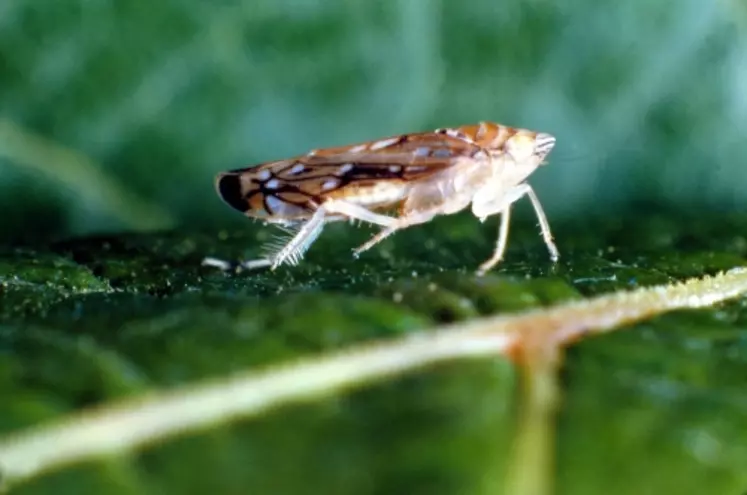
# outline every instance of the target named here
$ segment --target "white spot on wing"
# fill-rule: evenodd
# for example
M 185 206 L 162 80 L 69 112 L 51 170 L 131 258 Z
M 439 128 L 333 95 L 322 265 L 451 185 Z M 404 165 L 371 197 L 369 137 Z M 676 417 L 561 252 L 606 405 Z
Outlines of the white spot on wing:
M 305 170 L 305 166 L 304 165 L 300 163 L 296 163 L 289 171 L 290 174 L 295 175 L 300 173 L 304 171 Z
M 267 180 L 271 177 L 271 173 L 269 169 L 265 169 L 258 172 L 257 177 L 258 180 L 263 181 Z
M 269 189 L 276 189 L 280 186 L 280 182 L 276 179 L 272 179 L 265 184 L 265 187 Z
M 283 200 L 273 195 L 267 195 L 265 199 L 267 207 L 272 211 L 267 212 L 274 216 L 282 216 L 298 214 L 301 210 L 298 206 L 284 202 Z
M 426 157 L 428 156 L 430 152 L 430 148 L 428 147 L 418 147 L 414 152 L 415 157 Z
M 401 171 L 402 169 L 403 168 L 399 165 L 392 165 L 390 166 L 389 167 L 389 171 L 393 173 L 397 173 Z
M 371 151 L 375 151 L 386 148 L 399 142 L 399 138 L 394 137 L 394 138 L 385 139 L 383 140 L 377 141 L 371 144 L 370 149 Z
M 446 148 L 441 148 L 433 151 L 432 156 L 436 158 L 447 158 L 452 156 L 452 151 Z
M 339 167 L 338 172 L 340 174 L 345 174 L 351 171 L 354 167 L 354 165 L 350 163 L 347 163 Z
M 333 189 L 337 187 L 339 183 L 339 181 L 335 179 L 329 179 L 325 181 L 322 184 L 321 188 L 326 191 L 329 190 Z
M 268 195 L 265 199 L 266 205 L 269 210 L 271 210 L 267 212 L 272 215 L 283 214 L 284 207 L 285 203 L 278 198 L 272 195 Z
M 367 149 L 367 145 L 365 144 L 360 144 L 349 148 L 348 152 L 351 153 L 359 153 Z

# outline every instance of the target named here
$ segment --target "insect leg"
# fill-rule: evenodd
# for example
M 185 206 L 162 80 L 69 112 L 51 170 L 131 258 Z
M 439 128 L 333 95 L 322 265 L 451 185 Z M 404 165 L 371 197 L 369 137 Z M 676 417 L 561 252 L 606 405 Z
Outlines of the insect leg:
M 393 224 L 385 228 L 365 243 L 352 251 L 356 258 L 362 253 L 399 230 L 415 225 L 427 222 L 440 212 L 440 210 L 428 210 L 420 212 L 415 212 L 395 219 Z
M 499 203 L 493 204 L 486 206 L 484 204 L 480 210 L 480 216 L 483 218 L 496 213 L 500 213 L 502 217 L 498 241 L 493 256 L 479 267 L 478 271 L 478 275 L 482 275 L 498 263 L 502 258 L 505 250 L 509 228 L 508 223 L 510 219 L 510 205 L 525 195 L 529 196 L 538 219 L 542 235 L 553 262 L 557 261 L 559 257 L 559 252 L 553 241 L 553 237 L 550 230 L 549 223 L 543 210 L 538 198 L 529 184 L 523 183 L 513 188 L 505 195 L 504 200 Z
M 510 216 L 511 208 L 509 204 L 504 210 L 500 212 L 501 217 L 501 221 L 498 238 L 494 252 L 491 258 L 481 264 L 477 271 L 477 276 L 482 276 L 499 262 L 503 259 L 507 243 L 510 221 Z
M 274 242 L 267 245 L 268 252 L 267 256 L 258 259 L 239 262 L 238 267 L 249 270 L 268 267 L 273 270 L 285 262 L 294 265 L 298 263 L 306 251 L 322 231 L 326 219 L 327 211 L 322 207 L 318 207 L 311 218 L 294 231 L 291 239 L 286 242 Z M 235 269 L 237 264 L 215 258 L 207 257 L 202 262 L 203 266 L 210 266 L 225 270 Z
M 294 265 L 300 261 L 306 251 L 319 235 L 323 229 L 327 212 L 323 206 L 316 209 L 312 217 L 301 226 L 287 243 L 279 244 L 269 244 L 270 252 L 265 258 L 243 262 L 242 267 L 249 269 L 259 268 L 269 266 L 272 271 L 285 262 Z
M 529 197 L 531 201 L 538 219 L 542 235 L 545 243 L 550 254 L 551 260 L 555 263 L 559 258 L 559 252 L 553 240 L 553 238 L 548 221 L 540 202 L 533 189 L 530 185 L 525 184 L 526 189 L 526 193 Z
M 386 227 L 394 225 L 397 220 L 396 218 L 375 213 L 362 206 L 343 200 L 336 200 L 332 199 L 324 202 L 323 206 L 328 213 L 342 214 L 350 218 Z

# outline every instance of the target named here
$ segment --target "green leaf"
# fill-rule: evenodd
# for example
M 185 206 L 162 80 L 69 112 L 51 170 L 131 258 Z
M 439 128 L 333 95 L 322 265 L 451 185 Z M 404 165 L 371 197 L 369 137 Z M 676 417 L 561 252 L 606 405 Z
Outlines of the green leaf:
M 237 372 L 317 356 L 358 343 L 410 335 L 437 323 L 468 320 L 486 314 L 503 314 L 635 287 L 666 283 L 744 265 L 746 217 L 701 218 L 693 215 L 625 215 L 619 225 L 591 219 L 554 227 L 562 259 L 554 268 L 532 223 L 514 224 L 506 261 L 482 279 L 472 273 L 492 247 L 495 224 L 482 225 L 467 216 L 445 217 L 398 234 L 355 261 L 349 251 L 371 231 L 342 225 L 325 231 L 299 267 L 231 274 L 200 266 L 202 256 L 256 256 L 268 229 L 250 225 L 241 233 L 169 233 L 89 238 L 8 251 L 0 259 L 2 285 L 0 343 L 0 432 L 10 434 L 84 409 Z M 13 488 L 12 493 L 200 493 L 209 490 L 221 493 L 491 493 L 509 474 L 519 422 L 525 408 L 516 389 L 516 366 L 499 357 L 464 360 L 431 366 L 345 393 L 328 394 L 303 405 L 290 405 L 252 419 L 241 419 L 130 452 L 38 476 Z M 548 424 L 557 446 L 553 478 L 561 493 L 737 493 L 746 487 L 747 355 L 743 302 L 732 302 L 708 309 L 670 314 L 576 344 L 568 350 L 559 375 L 561 402 L 557 423 Z

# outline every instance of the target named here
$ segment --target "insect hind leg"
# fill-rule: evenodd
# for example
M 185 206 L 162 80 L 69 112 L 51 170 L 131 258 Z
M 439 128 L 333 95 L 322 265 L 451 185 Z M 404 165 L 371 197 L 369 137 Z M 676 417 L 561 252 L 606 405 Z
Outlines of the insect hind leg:
M 214 258 L 204 258 L 202 265 L 211 266 L 224 270 L 229 270 L 233 268 L 240 268 L 251 270 L 269 267 L 272 271 L 285 262 L 295 266 L 300 261 L 307 250 L 322 232 L 328 212 L 322 207 L 318 207 L 309 220 L 304 223 L 294 232 L 290 240 L 270 243 L 264 248 L 268 251 L 266 257 L 240 262 L 236 264 Z
M 308 249 L 321 233 L 325 223 L 327 212 L 323 207 L 319 207 L 308 221 L 302 224 L 298 230 L 294 232 L 290 240 L 286 242 L 276 242 L 268 245 L 268 255 L 264 258 L 249 261 L 242 264 L 247 269 L 269 266 L 272 271 L 285 262 L 294 266 L 299 263 Z
M 379 225 L 392 227 L 399 219 L 375 213 L 359 205 L 342 200 L 328 200 L 318 207 L 313 216 L 299 228 L 290 241 L 272 246 L 271 254 L 265 258 L 243 262 L 242 267 L 249 269 L 259 268 L 268 266 L 273 270 L 282 263 L 287 262 L 292 265 L 296 265 L 302 258 L 305 252 L 321 233 L 326 220 L 332 215 L 344 215 L 351 218 Z

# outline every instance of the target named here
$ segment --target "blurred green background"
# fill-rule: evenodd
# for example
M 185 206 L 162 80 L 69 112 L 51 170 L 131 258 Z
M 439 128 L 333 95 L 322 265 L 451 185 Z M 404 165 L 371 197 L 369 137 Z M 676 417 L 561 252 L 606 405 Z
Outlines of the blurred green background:
M 4 212 L 0 235 L 5 240 L 43 236 L 63 237 L 93 232 L 240 225 L 246 221 L 218 200 L 211 181 L 217 171 L 298 154 L 311 148 L 351 143 L 399 133 L 488 120 L 555 133 L 559 143 L 549 165 L 531 179 L 552 221 L 571 218 L 589 210 L 612 214 L 631 204 L 653 201 L 685 208 L 740 209 L 747 205 L 744 141 L 747 122 L 747 27 L 744 1 L 632 0 L 622 2 L 523 0 L 497 1 L 392 0 L 383 2 L 300 0 L 205 1 L 63 0 L 1 0 L 0 5 L 0 208 Z

